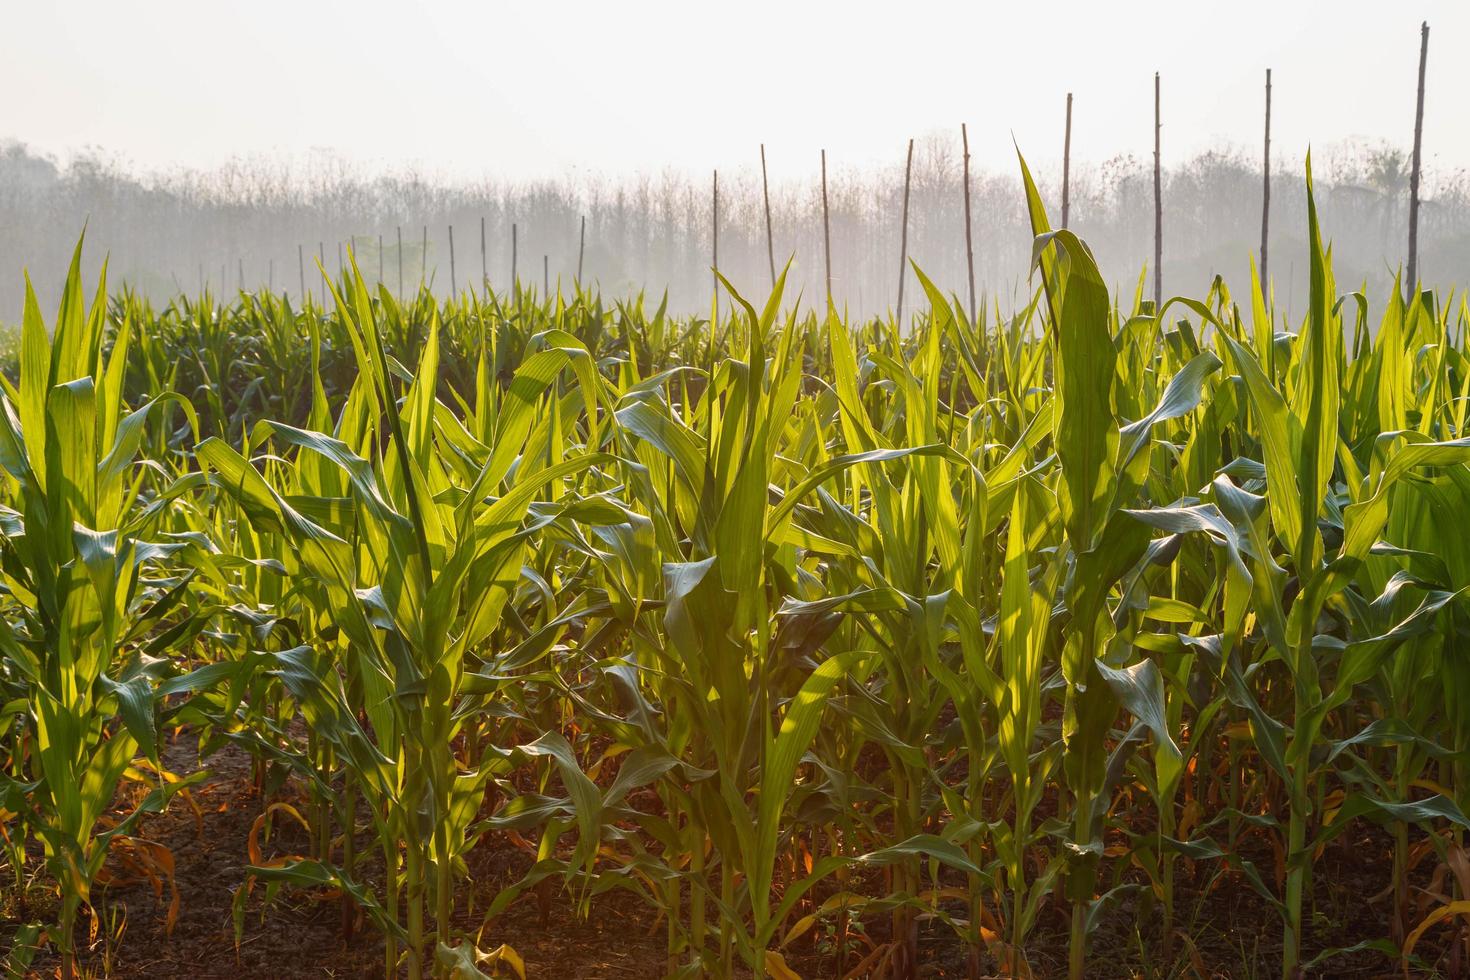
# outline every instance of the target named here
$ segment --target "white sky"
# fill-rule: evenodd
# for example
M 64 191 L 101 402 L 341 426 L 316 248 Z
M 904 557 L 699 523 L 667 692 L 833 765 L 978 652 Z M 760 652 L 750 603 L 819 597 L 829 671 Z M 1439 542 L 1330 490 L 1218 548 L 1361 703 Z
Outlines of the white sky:
M 1410 144 L 1420 20 L 1431 22 L 1425 150 L 1430 173 L 1470 165 L 1470 133 L 1461 108 L 1470 89 L 1470 1 L 1282 0 L 1000 3 L 891 2 L 568 0 L 415 3 L 404 0 L 0 0 L 4 26 L 0 33 L 0 134 L 57 155 L 93 146 L 137 168 L 209 167 L 243 155 L 299 160 L 326 149 L 368 172 L 412 166 L 445 176 L 526 178 L 588 171 L 605 175 L 758 166 L 758 143 L 766 143 L 773 180 L 806 178 L 824 145 L 834 167 L 899 163 L 905 138 L 969 125 L 972 153 L 981 168 L 1013 168 L 1012 134 L 1035 165 L 1059 160 L 1065 92 L 1075 91 L 1074 160 L 1097 162 L 1120 153 L 1152 153 L 1152 72 L 1162 71 L 1165 160 L 1228 141 L 1258 153 L 1264 68 L 1274 70 L 1273 142 L 1286 157 L 1353 137 Z

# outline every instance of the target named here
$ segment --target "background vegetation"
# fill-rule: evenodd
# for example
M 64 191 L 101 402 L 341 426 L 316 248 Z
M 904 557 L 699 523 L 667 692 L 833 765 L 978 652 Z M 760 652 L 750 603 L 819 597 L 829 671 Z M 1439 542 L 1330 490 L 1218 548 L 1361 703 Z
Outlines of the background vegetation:
M 16 323 L 21 309 L 21 270 L 29 266 L 44 305 L 54 306 L 77 228 L 88 225 L 87 274 L 110 254 L 114 277 L 159 302 L 177 292 L 240 287 L 286 290 L 299 301 L 298 246 L 305 248 L 308 286 L 320 296 L 311 260 L 320 251 L 335 272 L 339 243 L 353 242 L 365 277 L 376 283 L 378 235 L 385 240 L 384 279 L 397 292 L 396 228 L 402 226 L 406 287 L 416 288 L 423 268 L 423 227 L 429 231 L 428 277 L 436 296 L 450 293 L 447 226 L 455 226 L 458 286 L 480 285 L 480 219 L 485 219 L 490 281 L 503 289 L 511 276 L 511 223 L 518 225 L 518 272 L 527 283 L 542 284 L 544 255 L 552 278 L 569 288 L 576 271 L 582 217 L 588 219 L 584 280 L 616 295 L 667 289 L 672 312 L 707 312 L 711 289 L 711 197 L 709 180 L 669 172 L 625 180 L 573 178 L 524 184 L 445 184 L 415 173 L 368 177 L 327 156 L 295 170 L 269 161 L 243 161 L 216 171 L 139 175 L 105 157 L 84 155 L 62 166 L 12 143 L 0 151 L 0 224 L 14 232 L 0 242 L 0 322 Z M 1258 246 L 1261 185 L 1258 154 L 1225 147 L 1164 168 L 1164 275 L 1171 290 L 1202 294 L 1216 274 L 1238 283 L 1247 280 L 1246 257 Z M 1406 253 L 1408 154 L 1395 147 L 1346 143 L 1318 155 L 1318 198 L 1332 219 L 1339 280 L 1382 299 Z M 861 317 L 883 312 L 896 302 L 903 173 L 902 148 L 895 148 L 893 167 L 878 173 L 855 172 L 830 159 L 834 294 L 839 307 Z M 1152 159 L 1142 154 L 1072 169 L 1072 226 L 1094 246 L 1107 284 L 1127 291 L 1152 254 Z M 959 133 L 933 134 L 916 144 L 908 253 L 940 283 L 965 282 Z M 1012 307 L 1024 304 L 1031 237 L 1020 185 L 1011 174 L 976 173 L 973 189 L 977 281 Z M 818 160 L 786 160 L 770 146 L 774 239 L 778 265 L 793 255 L 789 296 L 824 296 Z M 769 285 L 758 156 L 721 172 L 720 267 L 734 282 Z M 1470 264 L 1470 178 L 1461 172 L 1429 172 L 1419 235 L 1425 281 L 1455 281 Z M 1273 190 L 1272 281 L 1280 309 L 1296 317 L 1307 296 L 1305 196 L 1298 180 L 1280 179 Z M 1056 209 L 1060 173 L 1040 175 L 1043 194 Z M 1282 158 L 1272 164 L 1276 174 L 1299 174 L 1299 163 Z

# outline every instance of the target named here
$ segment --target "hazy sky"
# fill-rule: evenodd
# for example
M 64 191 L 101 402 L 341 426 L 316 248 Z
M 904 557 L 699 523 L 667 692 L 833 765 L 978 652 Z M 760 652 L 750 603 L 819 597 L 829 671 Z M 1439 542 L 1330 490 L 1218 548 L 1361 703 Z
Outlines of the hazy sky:
M 236 156 L 304 157 L 326 149 L 370 171 L 409 166 L 456 177 L 632 173 L 750 166 L 765 141 L 774 179 L 805 178 L 825 145 L 835 166 L 899 163 L 905 138 L 969 125 L 972 153 L 981 167 L 1011 168 L 1011 134 L 1039 166 L 1060 159 L 1065 92 L 1075 91 L 1074 158 L 1096 162 L 1126 151 L 1145 158 L 1152 150 L 1152 74 L 1162 72 L 1165 162 L 1226 141 L 1259 152 L 1264 68 L 1274 70 L 1273 139 L 1285 156 L 1354 137 L 1410 144 L 1420 20 L 1431 22 L 1425 145 L 1428 170 L 1470 166 L 1470 128 L 1463 125 L 1463 101 L 1470 92 L 1470 3 L 1465 0 L 1332 0 L 992 3 L 742 0 L 738 2 L 411 2 L 323 0 L 7 0 L 0 37 L 0 134 L 57 154 L 94 146 L 142 169 L 213 166 Z

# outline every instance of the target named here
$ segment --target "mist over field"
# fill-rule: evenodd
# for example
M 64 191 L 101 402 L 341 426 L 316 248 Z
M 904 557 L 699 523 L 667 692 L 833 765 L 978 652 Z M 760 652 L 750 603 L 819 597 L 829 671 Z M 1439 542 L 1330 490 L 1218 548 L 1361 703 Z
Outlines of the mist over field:
M 320 974 L 405 980 L 810 980 L 1470 977 L 1470 535 L 1470 367 L 1470 128 L 1456 123 L 1470 80 L 1470 0 L 1191 3 L 586 0 L 258 0 L 246 7 L 186 0 L 10 3 L 0 43 L 0 540 L 0 977 L 128 980 Z
M 707 312 L 711 297 L 712 178 L 671 169 L 660 174 L 549 177 L 541 180 L 441 179 L 405 170 L 369 174 L 343 158 L 320 154 L 293 164 L 258 155 L 211 170 L 139 171 L 94 150 L 61 161 L 12 141 L 0 152 L 0 323 L 19 320 L 27 268 L 44 309 L 53 309 L 77 235 L 87 228 L 85 259 L 90 282 L 104 255 L 110 258 L 109 278 L 161 303 L 180 292 L 263 287 L 298 298 L 303 287 L 319 296 L 318 259 L 331 272 L 350 245 L 365 276 L 398 290 L 400 262 L 405 289 L 424 281 L 439 295 L 481 286 L 482 271 L 496 290 L 507 287 L 512 270 L 512 225 L 516 226 L 516 268 L 523 285 L 569 289 L 576 276 L 582 220 L 587 221 L 582 281 L 614 297 L 644 291 L 655 305 L 664 289 L 675 312 Z M 1243 294 L 1260 238 L 1262 184 L 1258 151 L 1225 145 L 1164 168 L 1164 293 L 1202 294 L 1216 274 Z M 1406 148 L 1379 142 L 1348 141 L 1320 148 L 1313 159 L 1324 232 L 1333 242 L 1338 283 L 1382 299 L 1406 256 L 1409 166 Z M 856 168 L 829 157 L 833 290 L 838 305 L 864 317 L 888 311 L 897 299 L 904 149 L 887 168 Z M 1130 295 L 1153 250 L 1152 158 L 1145 152 L 1072 165 L 1072 227 L 1090 244 L 1111 286 Z M 956 133 L 931 133 L 915 142 L 908 248 L 910 257 L 945 291 L 966 293 L 961 147 Z M 1003 170 L 971 168 L 977 290 L 1008 312 L 1031 295 L 1027 279 L 1031 242 L 1017 168 Z M 771 207 L 776 265 L 792 259 L 790 296 L 818 303 L 824 290 L 819 160 L 793 162 L 771 146 Z M 763 299 L 770 282 L 758 151 L 735 162 L 719 173 L 719 267 L 751 299 Z M 1420 230 L 1421 277 L 1430 284 L 1459 282 L 1470 268 L 1470 175 L 1427 170 Z M 1279 306 L 1295 317 L 1307 289 L 1304 160 L 1284 154 L 1273 159 L 1270 272 Z M 1055 224 L 1060 215 L 1060 166 L 1036 170 Z M 910 272 L 904 303 L 912 311 L 921 293 Z

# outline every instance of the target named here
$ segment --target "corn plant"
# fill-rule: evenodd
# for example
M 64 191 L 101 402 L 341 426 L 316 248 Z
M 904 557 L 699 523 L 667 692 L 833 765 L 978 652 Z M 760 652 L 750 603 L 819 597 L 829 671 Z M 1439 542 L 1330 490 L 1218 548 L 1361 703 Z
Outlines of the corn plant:
M 200 444 L 197 454 L 257 524 L 289 540 L 303 577 L 346 642 L 334 651 L 303 647 L 277 654 L 277 673 L 374 802 L 390 876 L 388 907 L 395 908 L 398 849 L 402 848 L 409 974 L 422 976 L 433 963 L 426 930 L 426 905 L 433 910 L 439 946 L 450 949 L 455 875 L 475 809 L 465 805 L 491 775 L 486 759 L 463 771 L 450 748 L 464 720 L 456 713 L 474 685 L 466 664 L 496 629 L 525 556 L 527 507 L 547 488 L 607 460 L 596 452 L 561 457 L 567 435 L 534 419 L 540 399 L 560 372 L 572 364 L 583 372 L 589 443 L 597 445 L 596 383 L 587 373 L 586 352 L 577 347 L 549 347 L 524 363 L 484 445 L 450 418 L 436 397 L 438 324 L 433 320 L 415 379 L 400 405 L 378 325 L 379 311 L 355 271 L 346 297 L 336 296 L 339 317 L 350 329 L 362 377 L 338 422 L 338 438 L 277 423 L 263 423 L 258 435 L 297 453 L 290 492 L 301 497 L 294 505 L 267 483 L 245 458 L 217 438 Z M 322 861 L 303 861 L 273 874 L 298 879 L 323 875 Z M 467 451 L 472 465 L 451 465 L 441 442 Z M 390 940 L 386 963 L 396 973 L 396 951 Z M 349 701 L 344 675 L 358 695 Z M 353 700 L 370 725 L 357 720 Z M 323 524 L 304 515 L 320 512 Z
M 1034 246 L 1030 286 L 1008 314 L 994 297 L 972 312 L 913 266 L 928 306 L 907 325 L 805 308 L 776 287 L 759 308 L 727 281 L 714 316 L 681 317 L 638 298 L 486 289 L 439 302 L 426 288 L 399 300 L 345 268 L 326 307 L 265 296 L 180 298 L 158 308 L 129 292 L 83 305 L 76 264 L 52 333 L 28 303 L 17 370 L 0 403 L 0 576 L 5 858 L 22 893 L 36 840 L 64 897 L 55 943 L 73 973 L 71 934 L 110 846 L 184 783 L 160 772 L 156 731 L 165 722 L 197 732 L 203 754 L 233 744 L 255 755 L 262 828 L 284 815 L 310 830 L 304 853 L 268 860 L 252 834 L 240 917 L 255 884 L 339 888 L 345 935 L 363 915 L 384 935 L 384 975 L 518 970 L 512 945 L 476 949 L 514 901 L 586 916 L 609 889 L 635 893 L 662 918 L 667 976 L 795 976 L 799 956 L 841 975 L 916 976 L 931 934 L 966 944 L 970 976 L 1036 972 L 1035 930 L 1057 912 L 1069 923 L 1068 974 L 1090 974 L 1093 929 L 1134 897 L 1143 972 L 1179 970 L 1194 950 L 1180 880 L 1205 897 L 1231 877 L 1281 915 L 1283 977 L 1329 967 L 1338 954 L 1314 927 L 1313 867 L 1332 841 L 1365 820 L 1386 826 L 1385 934 L 1356 944 L 1411 962 L 1467 900 L 1464 629 L 1470 552 L 1448 533 L 1470 502 L 1470 307 L 1402 283 L 1375 317 L 1369 296 L 1337 293 L 1308 168 L 1308 307 L 1291 323 L 1255 273 L 1242 293 L 1222 281 L 1159 304 L 1108 288 L 1085 241 L 1050 225 L 1040 191 L 1020 163 Z M 480 907 L 470 850 L 497 844 L 525 849 L 528 866 Z M 150 772 L 161 786 L 119 824 L 99 825 L 121 782 Z M 1442 889 L 1411 887 L 1426 861 Z
M 152 631 L 181 608 L 187 575 L 170 583 L 151 574 L 183 545 L 148 541 L 169 501 L 181 488 L 134 464 L 151 421 L 176 402 L 192 420 L 189 403 L 166 392 L 130 412 L 124 399 L 123 378 L 133 323 L 125 317 L 107 351 L 105 267 L 91 308 L 83 303 L 78 242 L 54 327 L 49 336 L 31 290 L 27 290 L 19 384 L 0 397 L 0 457 L 9 501 L 3 527 L 3 580 L 9 604 L 0 640 L 17 693 L 26 748 L 4 780 L 6 807 L 43 846 L 47 869 L 61 890 L 60 912 L 52 938 L 60 954 L 62 976 L 75 975 L 74 925 L 115 837 L 126 835 L 144 812 L 159 809 L 182 784 L 163 782 L 131 814 L 100 833 L 96 826 L 136 756 L 142 754 L 158 770 L 158 682 L 170 664 L 144 652 Z M 190 679 L 173 678 L 163 693 L 188 691 Z

